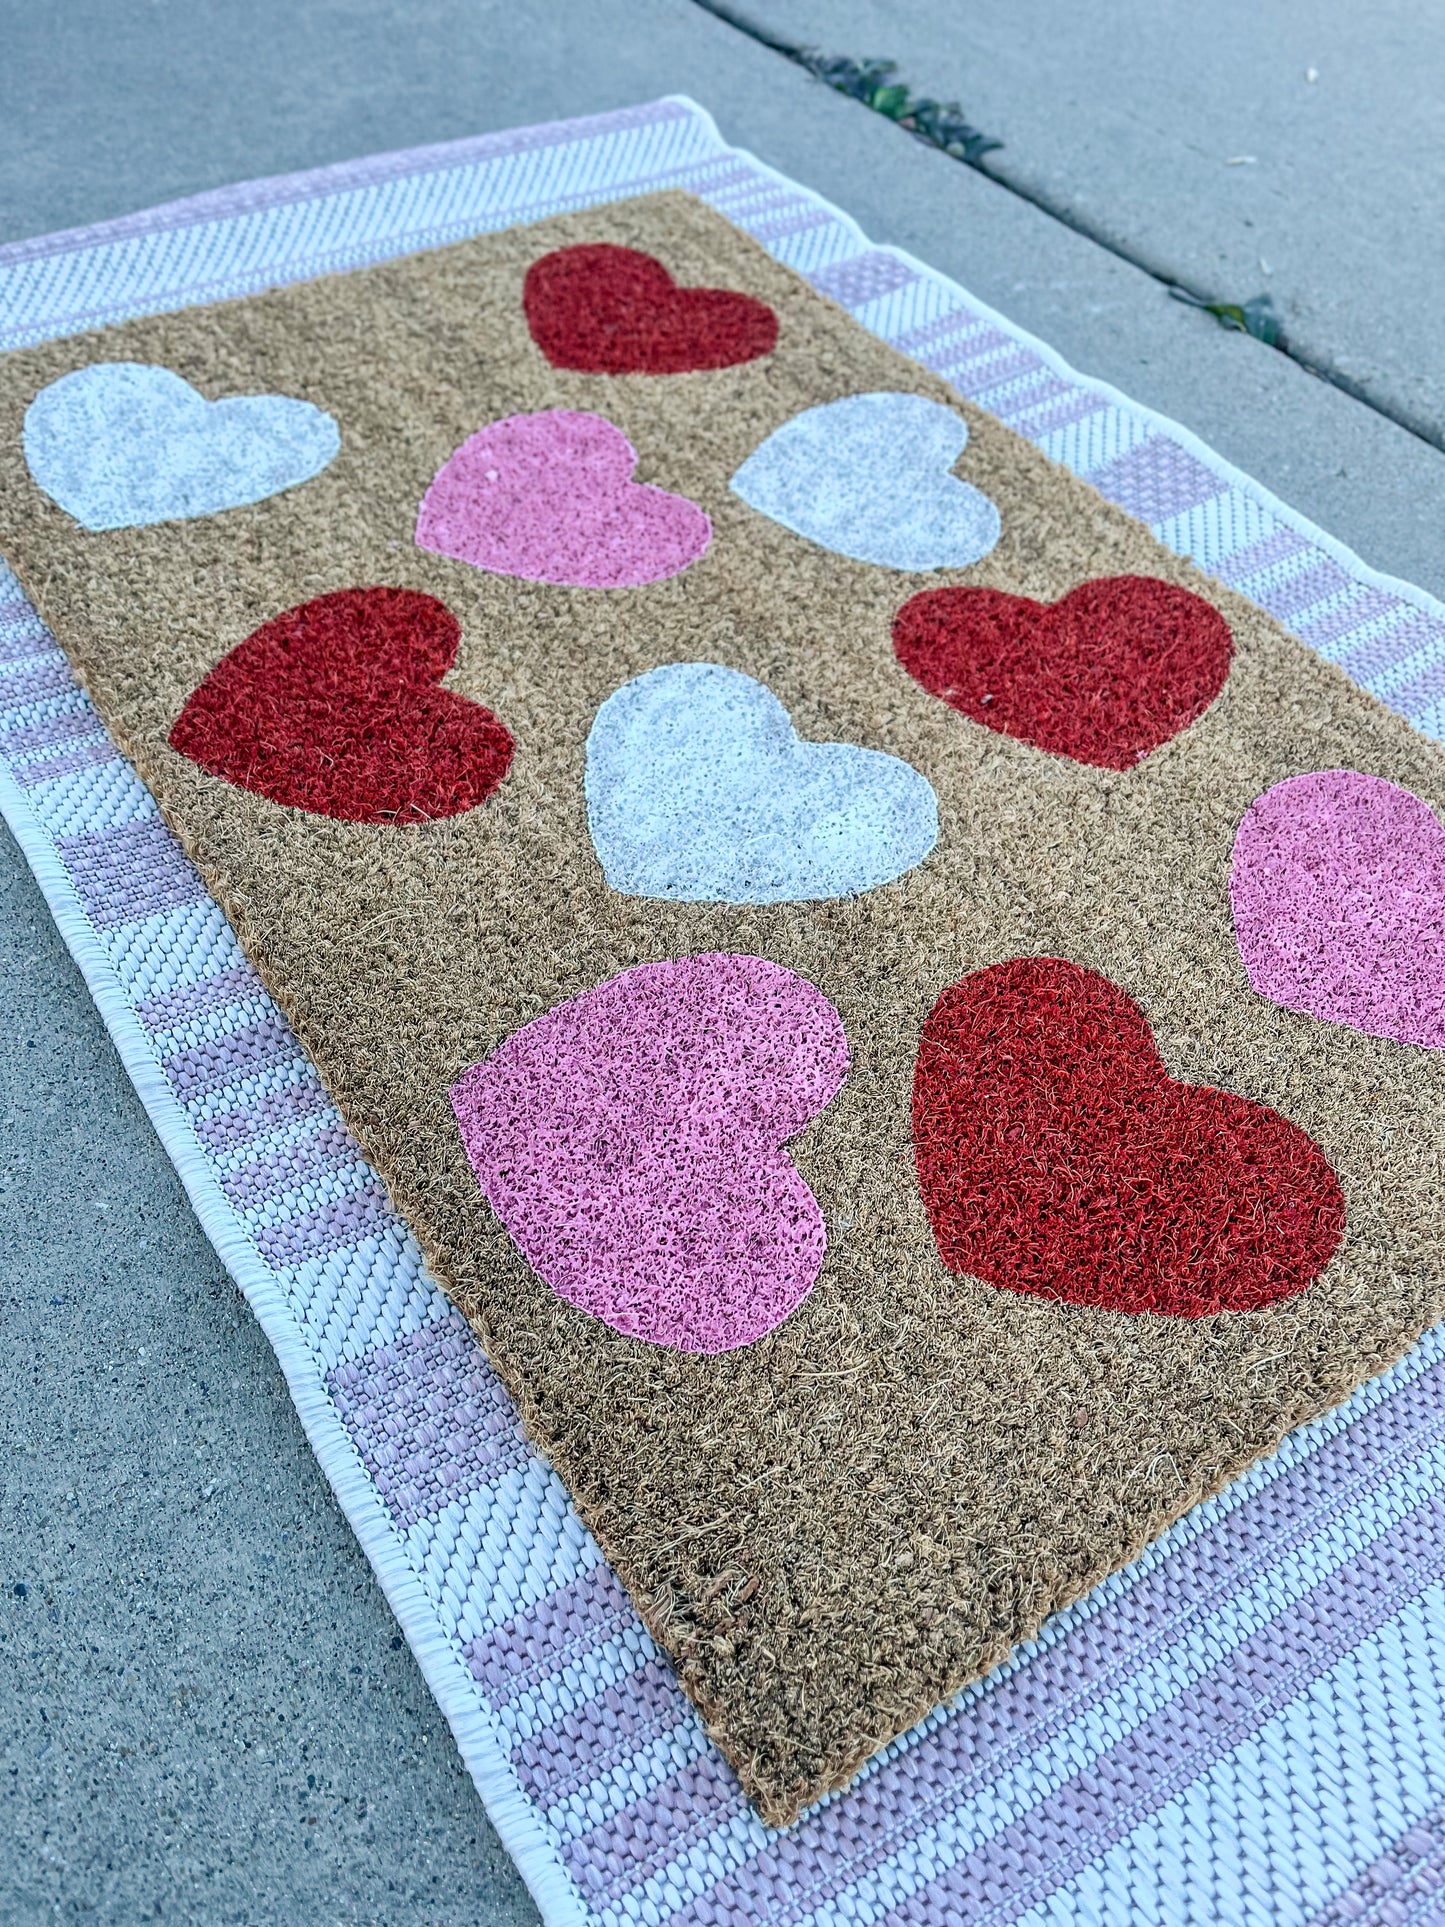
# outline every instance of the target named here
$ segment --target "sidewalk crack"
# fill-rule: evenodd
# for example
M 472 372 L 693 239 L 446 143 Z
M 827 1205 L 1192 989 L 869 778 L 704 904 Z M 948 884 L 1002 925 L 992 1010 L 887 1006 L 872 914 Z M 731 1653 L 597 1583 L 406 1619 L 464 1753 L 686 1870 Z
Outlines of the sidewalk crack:
M 990 182 L 1149 277 L 1169 296 L 1212 315 L 1221 326 L 1244 333 L 1438 452 L 1445 453 L 1445 436 L 1409 411 L 1382 403 L 1364 384 L 1308 354 L 1288 339 L 1283 320 L 1268 294 L 1238 303 L 1185 280 L 1143 252 L 1130 247 L 1040 187 L 1009 178 L 990 165 L 987 157 L 1005 144 L 970 126 L 958 105 L 914 96 L 908 84 L 898 80 L 896 62 L 829 55 L 781 36 L 726 0 L 692 0 L 693 5 L 896 125 L 912 138 L 985 176 Z

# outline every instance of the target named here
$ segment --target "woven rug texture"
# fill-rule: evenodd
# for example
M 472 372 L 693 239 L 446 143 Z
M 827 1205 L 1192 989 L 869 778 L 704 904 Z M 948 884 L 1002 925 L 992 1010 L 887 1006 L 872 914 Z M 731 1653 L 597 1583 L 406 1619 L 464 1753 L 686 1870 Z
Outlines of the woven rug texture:
M 781 1836 L 763 1829 L 547 1465 L 530 1453 L 506 1395 L 445 1299 L 226 924 L 12 578 L 5 578 L 0 693 L 5 808 L 209 1229 L 276 1344 L 318 1452 L 387 1588 L 504 1836 L 550 1920 L 1423 1920 L 1445 1876 L 1439 1611 L 1445 1568 L 1435 1339 L 1191 1514 L 1140 1558 Z M 1160 541 L 1251 599 L 1429 736 L 1445 722 L 1445 620 L 1428 598 L 1377 577 L 1167 424 L 1086 383 L 916 262 L 867 245 L 843 217 L 722 144 L 700 110 L 678 102 L 210 196 L 97 231 L 0 250 L 1 342 L 17 347 L 112 320 L 235 294 L 550 214 L 677 185 L 701 197 L 881 335 L 1148 524 Z

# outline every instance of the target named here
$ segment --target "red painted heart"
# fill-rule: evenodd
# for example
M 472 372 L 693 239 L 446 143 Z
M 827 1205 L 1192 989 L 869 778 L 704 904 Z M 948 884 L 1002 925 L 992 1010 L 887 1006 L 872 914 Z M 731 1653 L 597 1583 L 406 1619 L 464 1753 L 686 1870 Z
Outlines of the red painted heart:
M 228 653 L 189 697 L 169 737 L 171 746 L 212 774 L 274 801 L 348 822 L 411 823 L 461 814 L 485 800 L 502 782 L 511 761 L 514 740 L 496 716 L 481 704 L 437 686 L 455 662 L 461 627 L 442 602 L 420 592 L 378 586 L 326 594 L 269 620 Z
M 1304 1290 L 1322 1272 L 1343 1236 L 1346 1207 L 1334 1172 L 1315 1141 L 1279 1113 L 1233 1094 L 1170 1079 L 1139 1006 L 1106 977 L 1059 959 L 1032 957 L 975 972 L 942 994 L 925 1025 L 912 1087 L 914 1148 L 923 1199 L 944 1265 L 996 1286 L 1080 1305 L 1187 1317 L 1259 1309 Z
M 779 321 L 771 308 L 753 296 L 721 289 L 679 287 L 663 264 L 643 252 L 610 244 L 586 244 L 550 252 L 532 265 L 524 282 L 523 307 L 534 340 L 553 366 L 595 374 L 669 374 L 727 368 L 768 354 L 775 347 Z
M 892 635 L 899 661 L 925 688 L 980 724 L 1052 752 L 1103 768 L 1126 770 L 1197 719 L 1225 686 L 1233 651 L 1231 632 L 1219 612 L 1200 597 L 1152 577 L 1125 576 L 1088 581 L 1052 605 L 984 588 L 944 588 L 915 595 L 898 611 Z

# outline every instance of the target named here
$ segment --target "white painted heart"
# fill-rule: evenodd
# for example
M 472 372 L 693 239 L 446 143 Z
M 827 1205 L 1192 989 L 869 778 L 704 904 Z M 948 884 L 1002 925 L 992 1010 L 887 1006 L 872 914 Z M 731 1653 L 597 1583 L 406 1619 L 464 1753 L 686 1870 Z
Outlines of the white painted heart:
M 915 394 L 880 392 L 855 395 L 805 410 L 776 429 L 735 472 L 730 486 L 749 506 L 816 544 L 855 559 L 905 571 L 969 567 L 991 551 L 1001 534 L 998 509 L 988 497 L 950 472 L 968 443 L 967 425 L 953 410 Z
M 92 363 L 57 379 L 39 392 L 26 411 L 23 439 L 25 457 L 35 483 L 86 530 L 101 531 L 205 516 L 259 501 L 314 477 L 337 456 L 341 438 L 334 417 L 309 402 L 270 393 L 209 401 L 179 375 L 164 367 L 132 362 Z
M 925 859 L 938 837 L 937 799 L 927 780 L 901 758 L 853 745 L 800 741 L 783 704 L 762 683 L 720 664 L 690 663 L 658 668 L 624 685 L 601 705 L 589 735 L 585 776 L 589 829 L 608 882 L 619 893 L 686 901 L 767 902 L 815 900 L 857 894 L 893 880 Z

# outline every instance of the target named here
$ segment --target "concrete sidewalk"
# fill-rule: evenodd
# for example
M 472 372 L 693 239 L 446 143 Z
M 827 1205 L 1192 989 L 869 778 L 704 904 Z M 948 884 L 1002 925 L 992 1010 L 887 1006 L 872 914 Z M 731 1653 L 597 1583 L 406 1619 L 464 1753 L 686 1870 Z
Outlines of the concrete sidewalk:
M 986 158 L 989 170 L 1166 277 L 1236 302 L 1267 291 L 1284 314 L 1288 340 L 1309 360 L 1346 380 L 1372 402 L 1445 448 L 1445 330 L 1440 317 L 1440 246 L 1445 224 L 1445 11 L 1402 0 L 1353 7 L 1342 0 L 1217 0 L 1162 8 L 1148 0 L 1113 0 L 1105 8 L 1064 8 L 1054 0 L 913 0 L 903 9 L 884 0 L 742 0 L 748 12 L 773 33 L 838 54 L 890 56 L 915 93 L 959 101 L 970 121 L 1004 145 Z
M 0 1625 L 0 1919 L 218 1922 L 497 1923 L 534 1919 L 375 1584 L 312 1460 L 271 1353 L 204 1239 L 13 844 L 0 838 L 0 1171 L 0 1288 L 8 1364 L 0 1432 L 5 1461 L 0 1527 L 7 1554 Z M 1179 419 L 1377 565 L 1445 594 L 1445 453 L 1278 355 L 1169 300 L 1156 281 L 1009 191 L 920 144 L 686 0 L 601 0 L 567 9 L 521 0 L 214 4 L 214 0 L 73 0 L 61 10 L 11 8 L 0 75 L 0 237 L 102 218 L 232 180 L 685 91 L 713 111 L 725 135 L 847 208 L 875 238 L 908 247 L 1099 375 Z M 966 44 L 950 14 L 788 3 L 765 11 L 841 53 L 897 55 L 917 91 L 959 95 L 1021 167 L 1053 59 L 1078 22 L 1052 0 L 1031 0 L 1032 42 Z M 1107 169 L 1090 178 L 1090 202 L 1132 235 L 1153 191 L 1136 179 L 1118 202 Z M 1067 170 L 1074 135 L 1062 113 L 1044 163 Z M 1191 89 L 1214 55 L 1200 36 Z M 1398 256 L 1382 233 L 1377 280 Z M 1263 122 L 1245 152 L 1268 151 Z

